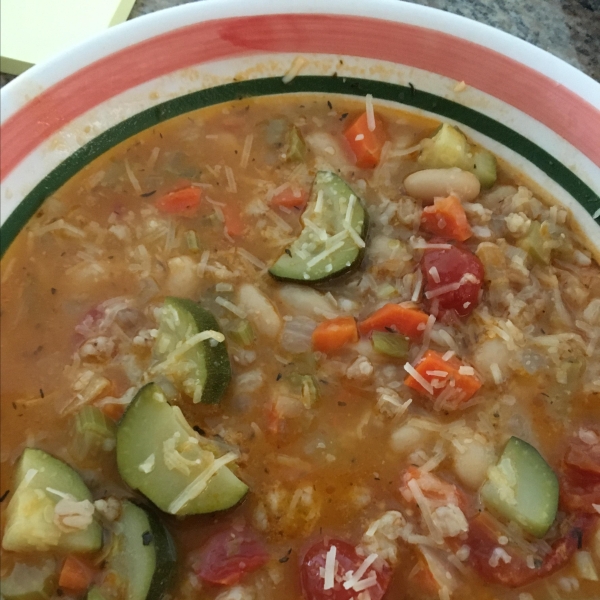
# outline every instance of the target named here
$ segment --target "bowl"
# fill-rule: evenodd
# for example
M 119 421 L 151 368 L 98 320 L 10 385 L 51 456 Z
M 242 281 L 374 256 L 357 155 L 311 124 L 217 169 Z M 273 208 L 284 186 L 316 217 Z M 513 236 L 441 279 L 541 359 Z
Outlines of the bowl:
M 75 173 L 118 142 L 154 124 L 190 110 L 239 97 L 300 92 L 324 92 L 360 96 L 370 93 L 380 102 L 398 105 L 411 112 L 437 117 L 460 126 L 471 137 L 507 161 L 571 210 L 577 222 L 598 253 L 600 232 L 600 84 L 554 56 L 512 36 L 482 24 L 431 8 L 390 0 L 350 3 L 339 0 L 306 0 L 285 6 L 276 1 L 211 0 L 168 9 L 122 24 L 31 69 L 6 86 L 1 93 L 1 248 L 2 254 L 43 201 Z

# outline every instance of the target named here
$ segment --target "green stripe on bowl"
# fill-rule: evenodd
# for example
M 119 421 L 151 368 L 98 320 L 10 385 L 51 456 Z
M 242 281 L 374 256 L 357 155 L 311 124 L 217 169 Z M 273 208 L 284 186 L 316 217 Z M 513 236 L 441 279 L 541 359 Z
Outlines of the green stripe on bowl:
M 525 137 L 499 122 L 489 117 L 455 102 L 412 87 L 357 78 L 324 76 L 299 76 L 286 85 L 279 76 L 231 83 L 188 94 L 160 104 L 137 114 L 109 129 L 79 149 L 47 175 L 22 201 L 2 226 L 0 234 L 0 256 L 2 256 L 20 231 L 46 199 L 85 166 L 111 148 L 130 137 L 161 122 L 197 109 L 241 98 L 303 92 L 316 92 L 362 96 L 370 93 L 376 98 L 418 108 L 461 123 L 487 136 L 521 155 L 539 168 L 573 197 L 592 215 L 600 209 L 600 197 L 570 170 L 547 152 Z M 600 223 L 600 215 L 595 219 Z

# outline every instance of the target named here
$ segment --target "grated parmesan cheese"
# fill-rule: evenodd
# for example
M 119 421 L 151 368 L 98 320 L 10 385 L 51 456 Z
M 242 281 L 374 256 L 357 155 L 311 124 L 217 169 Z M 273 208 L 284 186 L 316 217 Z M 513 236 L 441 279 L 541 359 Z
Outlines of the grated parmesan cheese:
M 376 123 L 373 104 L 373 97 L 371 94 L 367 94 L 365 99 L 366 103 L 366 110 L 367 124 L 368 130 L 372 132 L 376 129 Z
M 206 469 L 179 494 L 171 503 L 168 508 L 168 512 L 176 515 L 183 507 L 196 498 L 205 490 L 211 478 L 223 467 L 237 458 L 237 454 L 229 452 L 218 459 L 214 460 L 210 466 Z
M 302 69 L 308 62 L 305 58 L 301 56 L 294 57 L 294 59 L 290 67 L 283 77 L 281 81 L 285 84 L 289 83 L 299 74 Z
M 252 134 L 246 136 L 242 152 L 240 163 L 241 168 L 245 169 L 248 164 L 254 137 Z
M 326 555 L 326 559 L 324 573 L 324 590 L 333 589 L 335 581 L 336 561 L 336 554 L 337 550 L 336 546 L 332 545 Z
M 155 466 L 155 454 L 153 453 L 137 467 L 142 473 L 148 474 L 152 472 Z
M 430 395 L 434 395 L 434 390 L 432 386 L 411 364 L 407 362 L 404 366 L 405 371 L 415 379 Z

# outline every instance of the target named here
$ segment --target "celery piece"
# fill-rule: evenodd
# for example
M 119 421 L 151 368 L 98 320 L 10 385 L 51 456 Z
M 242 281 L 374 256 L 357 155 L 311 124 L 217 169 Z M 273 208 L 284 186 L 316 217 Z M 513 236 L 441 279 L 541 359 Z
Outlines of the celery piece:
M 405 359 L 408 354 L 410 343 L 408 338 L 398 333 L 375 331 L 372 335 L 371 341 L 374 350 L 379 353 L 396 358 Z
M 490 152 L 481 149 L 474 152 L 472 157 L 473 167 L 470 169 L 480 182 L 481 186 L 484 188 L 490 188 L 495 183 L 497 176 L 496 159 Z
M 288 144 L 287 159 L 291 161 L 296 161 L 300 162 L 304 161 L 306 153 L 306 147 L 302 136 L 297 127 L 293 126 L 288 133 Z
M 245 347 L 250 346 L 254 342 L 255 338 L 255 334 L 253 330 L 252 326 L 248 320 L 243 319 L 238 322 L 235 328 L 230 331 L 230 336 L 233 341 Z
M 537 221 L 532 221 L 526 236 L 519 240 L 518 245 L 522 250 L 526 251 L 535 262 L 546 265 L 550 264 L 552 248 L 550 241 L 542 232 L 542 225 Z
M 188 230 L 185 235 L 186 244 L 189 251 L 193 253 L 199 253 L 200 248 L 198 244 L 197 235 L 194 230 Z
M 293 394 L 298 394 L 303 404 L 306 408 L 311 408 L 315 404 L 319 397 L 319 391 L 317 385 L 316 379 L 311 375 L 294 373 L 289 376 L 286 382 Z
M 80 458 L 88 458 L 96 456 L 102 451 L 109 451 L 114 448 L 116 432 L 116 425 L 97 407 L 88 405 L 83 407 L 75 416 L 74 433 L 71 445 L 71 451 L 74 456 Z
M 0 581 L 0 586 L 3 598 L 7 600 L 46 600 L 52 596 L 57 583 L 56 579 L 56 564 L 54 558 L 47 558 L 41 564 L 31 565 L 20 562 L 17 562 L 9 575 Z

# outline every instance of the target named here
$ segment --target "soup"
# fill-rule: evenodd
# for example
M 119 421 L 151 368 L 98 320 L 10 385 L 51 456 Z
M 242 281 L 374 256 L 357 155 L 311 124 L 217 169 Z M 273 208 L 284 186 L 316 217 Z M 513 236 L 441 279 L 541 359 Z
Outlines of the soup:
M 600 597 L 600 268 L 573 229 L 568 211 L 529 190 L 527 181 L 452 126 L 347 97 L 310 95 L 246 99 L 181 115 L 127 140 L 86 167 L 46 201 L 2 258 L 2 594 L 7 600 L 67 597 L 96 600 L 160 598 L 353 600 L 460 598 L 528 600 Z

